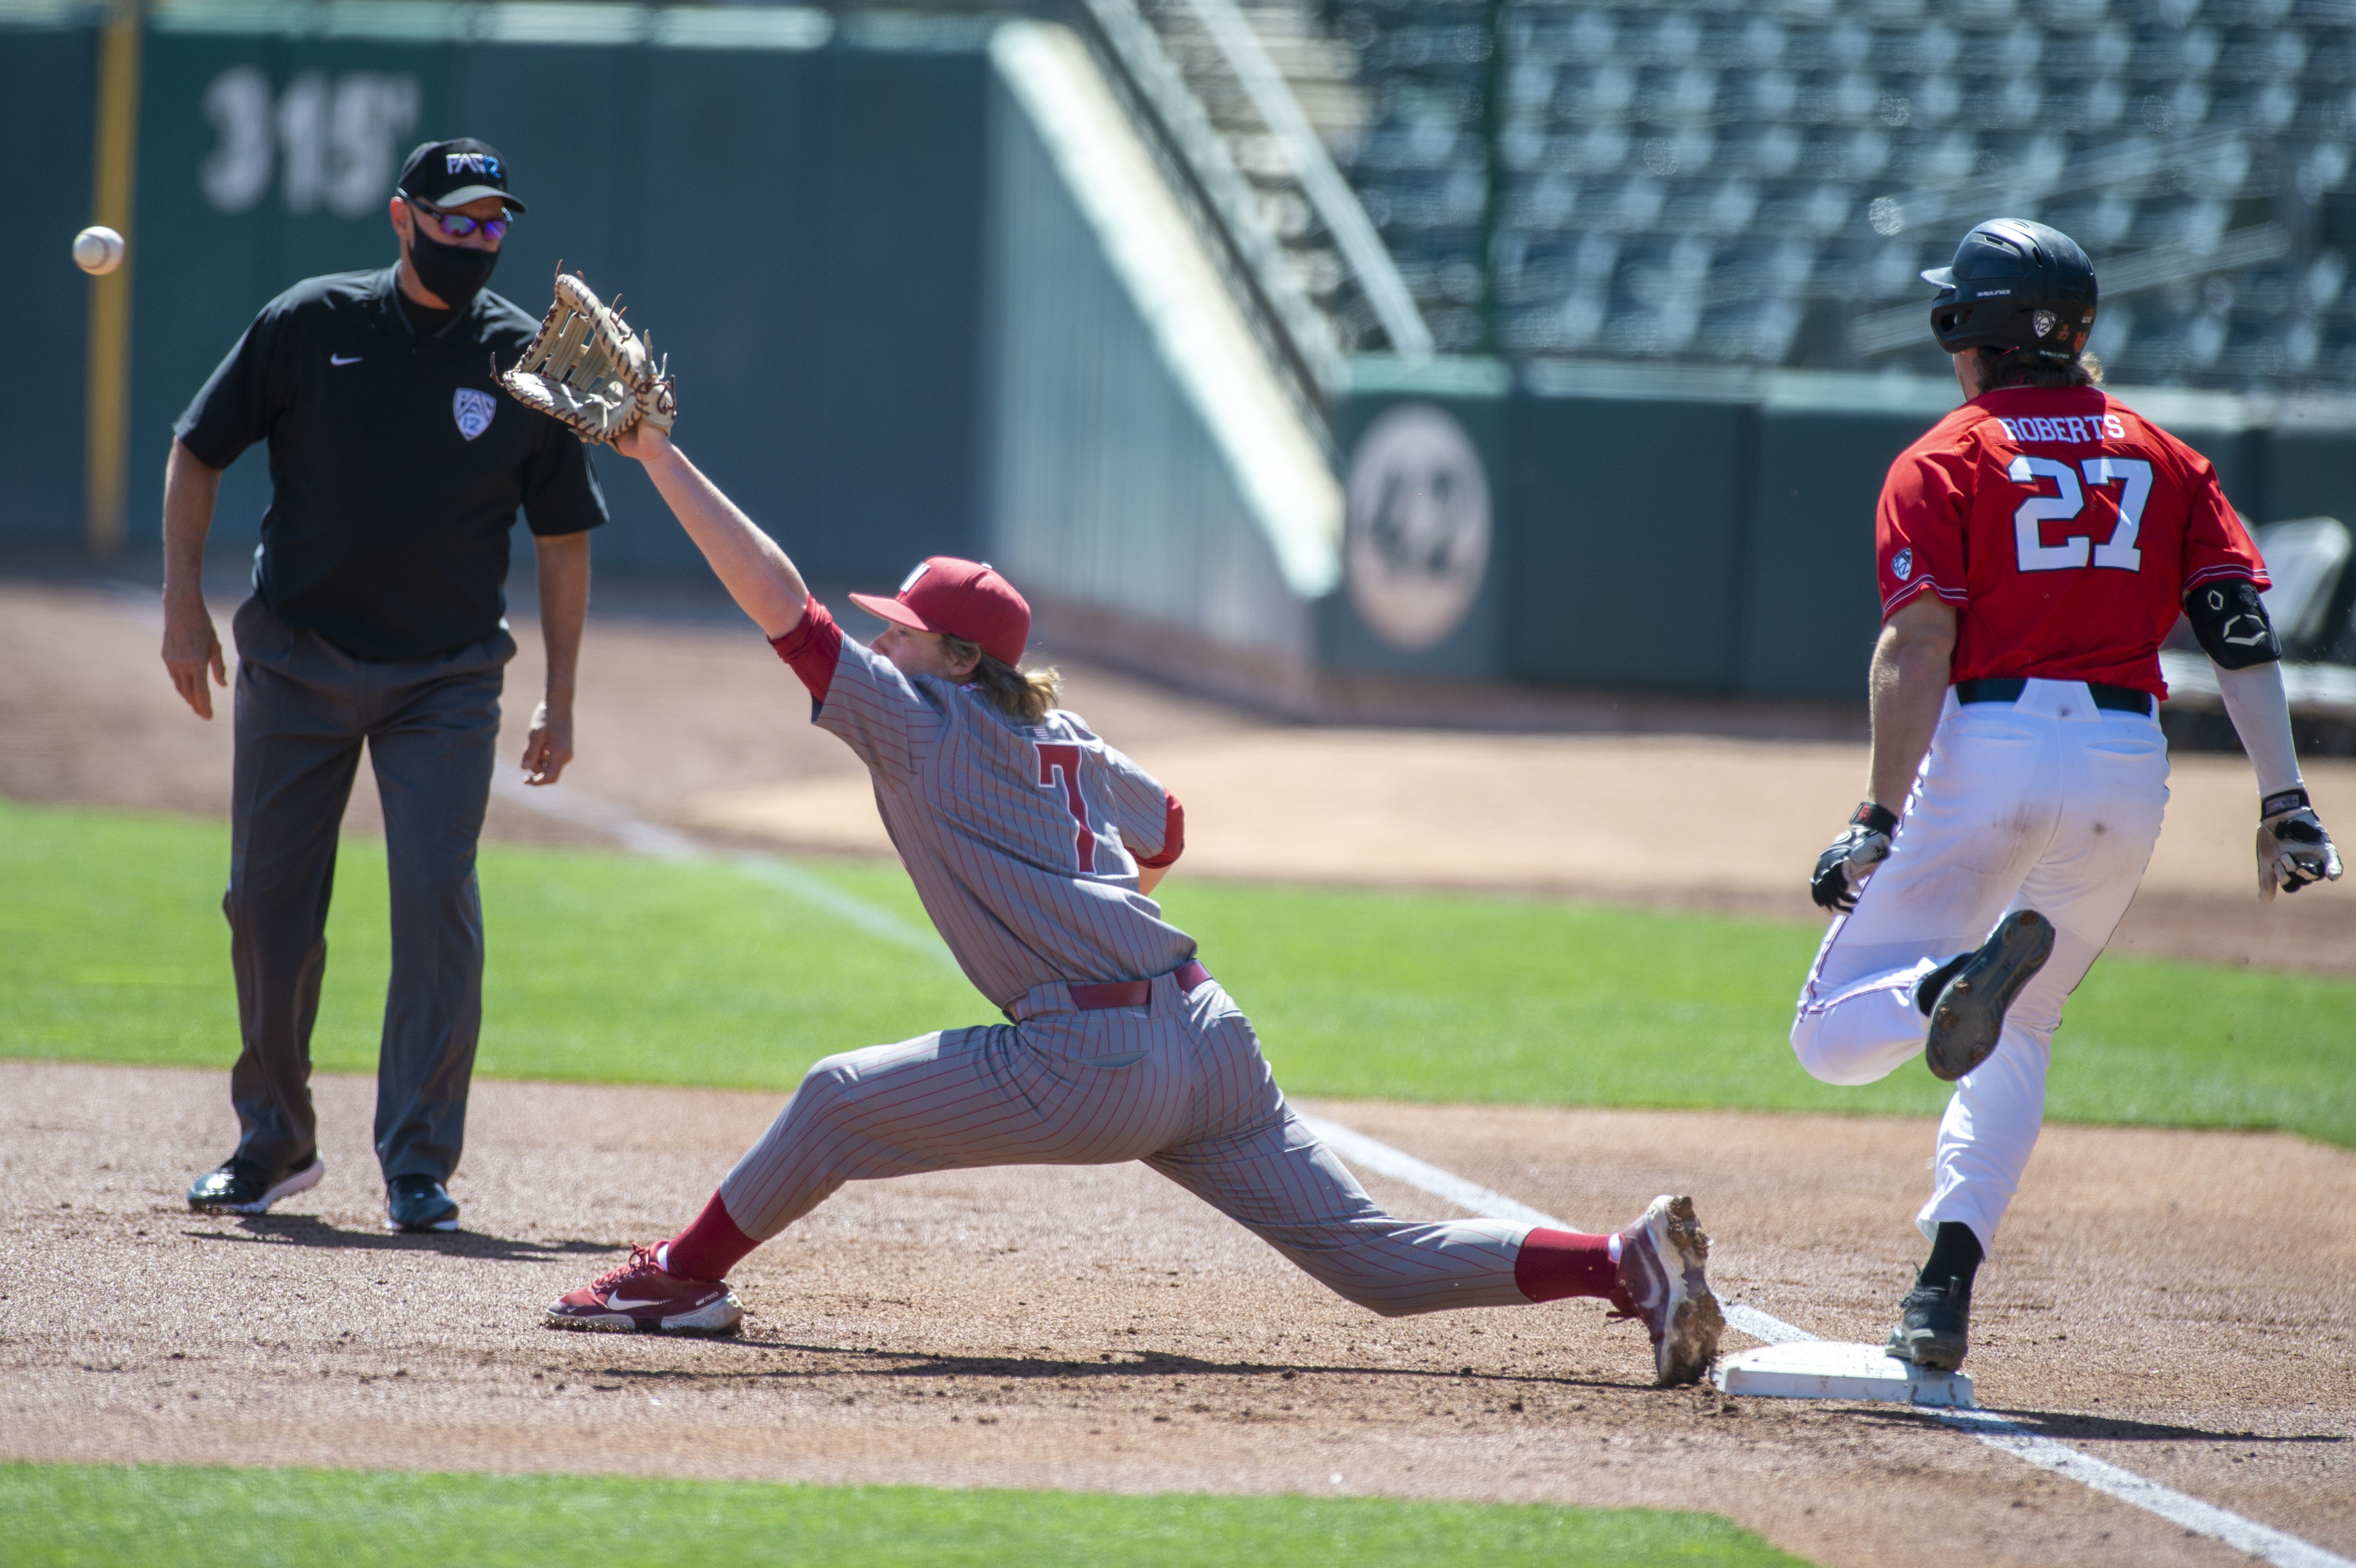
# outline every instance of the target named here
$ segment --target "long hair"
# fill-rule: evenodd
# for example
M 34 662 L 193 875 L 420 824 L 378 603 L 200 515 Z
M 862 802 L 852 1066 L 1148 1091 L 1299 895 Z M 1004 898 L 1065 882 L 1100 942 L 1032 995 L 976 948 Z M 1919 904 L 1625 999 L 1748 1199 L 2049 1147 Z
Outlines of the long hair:
M 2015 386 L 2056 389 L 2103 384 L 2104 371 L 2099 360 L 2092 353 L 2083 353 L 2074 360 L 2048 360 L 2016 351 L 2002 351 L 1984 347 L 1977 349 L 1984 385 L 1988 391 Z
M 1037 725 L 1056 703 L 1060 693 L 1061 672 L 1052 668 L 1027 671 L 1013 667 L 981 650 L 979 645 L 944 632 L 944 650 L 956 660 L 971 657 L 979 660 L 968 683 L 979 686 L 1001 711 L 1029 725 Z

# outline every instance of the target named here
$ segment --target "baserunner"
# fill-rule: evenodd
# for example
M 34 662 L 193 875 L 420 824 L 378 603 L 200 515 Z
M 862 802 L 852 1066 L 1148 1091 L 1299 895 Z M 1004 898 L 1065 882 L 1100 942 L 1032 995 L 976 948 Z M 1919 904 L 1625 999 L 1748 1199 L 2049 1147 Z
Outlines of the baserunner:
M 785 554 L 650 423 L 638 423 L 616 446 L 640 463 L 727 588 L 811 693 L 814 722 L 841 738 L 869 768 L 880 814 L 930 917 L 966 974 L 1009 1020 L 832 1056 L 813 1066 L 767 1132 L 744 1154 L 691 1225 L 546 1309 L 552 1326 L 705 1334 L 733 1332 L 742 1311 L 726 1277 L 740 1260 L 851 1181 L 980 1166 L 1142 1162 L 1253 1231 L 1323 1285 L 1384 1316 L 1594 1296 L 1645 1326 L 1659 1382 L 1693 1382 L 1713 1359 L 1723 1320 L 1704 1274 L 1708 1246 L 1689 1197 L 1662 1195 L 1617 1234 L 1589 1235 L 1491 1219 L 1413 1223 L 1387 1215 L 1286 1103 L 1247 1019 L 1151 896 L 1183 849 L 1183 811 L 1159 782 L 1057 703 L 1056 673 L 1022 670 L 1031 612 L 1012 584 L 986 564 L 937 556 L 918 565 L 894 597 L 851 596 L 885 625 L 871 647 L 845 635 Z
M 2157 653 L 2181 612 L 2201 641 L 2256 777 L 2255 875 L 2261 897 L 2340 878 L 2342 862 L 2310 805 L 2295 753 L 2262 559 L 2204 458 L 2099 387 L 2099 366 L 2084 350 L 2098 300 L 2093 263 L 2070 237 L 2035 221 L 1999 218 L 1965 234 L 1950 266 L 1922 274 L 1938 290 L 1927 315 L 1966 401 L 1892 462 L 1879 507 L 1877 557 L 1884 624 L 1871 666 L 1871 792 L 1814 869 L 1814 897 L 1836 918 L 1802 989 L 1791 1043 L 1810 1075 L 1844 1086 L 1874 1082 L 1919 1058 L 1956 1088 L 1939 1127 L 1930 1195 L 1915 1221 L 1933 1246 L 1887 1342 L 1891 1356 L 1950 1370 L 1966 1355 L 1973 1283 L 2016 1192 L 2041 1125 L 2051 1043 L 2066 999 L 2091 969 L 2135 894 L 2161 827 L 2169 763 L 2155 709 L 2168 692 Z

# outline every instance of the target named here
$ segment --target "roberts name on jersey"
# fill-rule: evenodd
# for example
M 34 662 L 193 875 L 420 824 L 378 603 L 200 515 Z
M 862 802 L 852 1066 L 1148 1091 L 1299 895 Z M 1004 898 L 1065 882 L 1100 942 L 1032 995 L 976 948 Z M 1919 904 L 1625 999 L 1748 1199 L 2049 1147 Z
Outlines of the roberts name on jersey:
M 2085 444 L 2126 440 L 2128 433 L 2124 420 L 2119 415 L 2107 413 L 2096 416 L 2064 416 L 2054 418 L 2032 415 L 2008 418 L 1997 415 L 1996 422 L 2014 442 L 2022 444 L 2038 443 Z
M 1877 512 L 1878 577 L 1885 618 L 1923 593 L 1934 594 L 1959 612 L 1953 681 L 2019 676 L 2129 686 L 2165 700 L 2157 650 L 2179 617 L 2183 591 L 2200 582 L 2238 577 L 2268 586 L 2262 561 L 2205 457 L 2094 386 L 2052 389 L 2010 387 L 1982 393 L 1943 419 L 1893 463 Z

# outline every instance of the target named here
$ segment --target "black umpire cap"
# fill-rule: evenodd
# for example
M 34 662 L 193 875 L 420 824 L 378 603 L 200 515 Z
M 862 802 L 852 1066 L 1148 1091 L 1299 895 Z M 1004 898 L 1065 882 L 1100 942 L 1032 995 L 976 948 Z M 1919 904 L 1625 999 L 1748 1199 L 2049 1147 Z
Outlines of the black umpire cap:
M 487 197 L 498 197 L 518 214 L 528 209 L 507 189 L 509 169 L 506 160 L 486 143 L 473 138 L 459 138 L 423 144 L 408 155 L 396 188 L 402 195 L 414 197 L 439 208 L 455 207 Z

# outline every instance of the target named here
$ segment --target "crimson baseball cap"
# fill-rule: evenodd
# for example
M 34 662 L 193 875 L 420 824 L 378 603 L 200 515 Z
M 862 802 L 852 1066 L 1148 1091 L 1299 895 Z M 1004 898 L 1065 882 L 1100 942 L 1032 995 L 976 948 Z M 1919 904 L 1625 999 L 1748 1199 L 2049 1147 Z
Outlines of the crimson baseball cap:
M 976 644 L 992 657 L 1010 666 L 1018 665 L 1027 642 L 1032 612 L 1023 597 L 990 564 L 935 555 L 916 567 L 893 598 L 855 593 L 849 596 L 852 602 L 882 619 L 918 631 L 948 634 Z
M 405 159 L 396 188 L 403 196 L 412 196 L 439 208 L 453 208 L 487 197 L 498 197 L 518 214 L 528 209 L 508 190 L 509 164 L 494 148 L 475 138 L 458 138 L 422 144 Z

